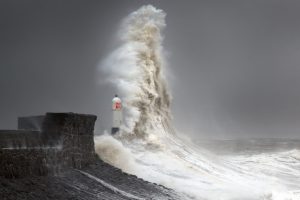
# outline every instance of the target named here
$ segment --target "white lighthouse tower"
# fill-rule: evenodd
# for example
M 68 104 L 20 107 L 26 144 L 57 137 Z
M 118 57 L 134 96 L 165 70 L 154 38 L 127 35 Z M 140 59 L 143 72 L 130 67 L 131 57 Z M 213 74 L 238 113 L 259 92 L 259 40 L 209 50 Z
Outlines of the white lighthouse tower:
M 112 127 L 111 134 L 115 134 L 120 131 L 120 127 L 122 124 L 122 102 L 118 95 L 114 95 L 116 96 L 112 99 L 112 103 L 113 119 L 113 123 Z

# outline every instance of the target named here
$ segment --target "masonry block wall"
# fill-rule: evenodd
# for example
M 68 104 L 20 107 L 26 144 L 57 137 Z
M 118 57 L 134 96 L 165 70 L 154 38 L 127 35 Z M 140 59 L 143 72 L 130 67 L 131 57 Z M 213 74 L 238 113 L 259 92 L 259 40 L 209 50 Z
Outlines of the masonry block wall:
M 45 141 L 49 141 L 51 145 L 56 145 L 60 148 L 63 155 L 63 165 L 78 168 L 85 166 L 94 162 L 95 156 L 93 133 L 94 129 L 94 125 L 96 120 L 96 116 L 79 114 L 63 113 L 47 113 L 47 114 L 43 123 L 42 130 L 46 133 L 43 135 L 47 138 L 44 138 Z
M 38 116 L 39 121 L 36 122 L 37 116 L 30 117 L 27 119 L 23 117 L 22 121 L 27 123 L 20 124 L 20 118 L 18 125 L 21 130 L 4 130 L 0 131 L 0 175 L 9 178 L 16 178 L 31 175 L 38 175 L 57 174 L 71 167 L 80 169 L 94 162 L 96 157 L 95 155 L 93 135 L 94 125 L 97 117 L 93 115 L 87 115 L 71 113 L 48 113 L 44 116 Z M 42 127 L 42 131 L 33 131 L 33 126 L 29 124 L 31 121 L 35 123 L 35 126 Z M 27 128 L 31 130 L 26 130 Z

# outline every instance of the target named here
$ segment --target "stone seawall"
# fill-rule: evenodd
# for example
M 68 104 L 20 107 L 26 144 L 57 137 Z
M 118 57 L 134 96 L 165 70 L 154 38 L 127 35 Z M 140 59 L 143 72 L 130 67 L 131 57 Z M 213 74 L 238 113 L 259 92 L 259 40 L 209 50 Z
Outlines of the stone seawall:
M 19 148 L 17 149 L 24 148 L 30 148 L 34 147 L 43 146 L 42 138 L 42 134 L 40 131 L 24 130 L 0 130 L 0 149 L 15 148 L 13 149 Z
M 33 175 L 43 175 L 60 173 L 68 168 L 75 168 L 80 169 L 93 163 L 94 163 L 96 156 L 94 149 L 93 131 L 95 122 L 97 117 L 93 115 L 87 115 L 71 113 L 48 113 L 43 117 L 39 116 L 39 119 L 43 119 L 41 122 L 42 131 L 33 131 L 32 127 L 29 123 L 34 117 L 22 118 L 22 122 L 27 121 L 23 127 L 19 122 L 19 128 L 23 128 L 23 130 L 4 130 L 0 131 L 0 175 L 9 178 L 15 178 Z M 27 126 L 30 130 L 24 130 Z
M 35 175 L 41 176 L 50 174 L 54 175 L 59 173 L 61 171 L 61 167 L 60 163 L 61 159 L 60 152 L 55 149 L 2 149 L 0 152 L 0 176 L 7 178 L 18 178 Z

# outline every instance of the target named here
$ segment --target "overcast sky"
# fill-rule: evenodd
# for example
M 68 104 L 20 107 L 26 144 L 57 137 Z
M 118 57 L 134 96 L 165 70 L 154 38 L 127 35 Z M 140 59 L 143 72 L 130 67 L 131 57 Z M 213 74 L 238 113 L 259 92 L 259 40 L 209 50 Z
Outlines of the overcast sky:
M 145 1 L 141 0 L 84 0 L 80 1 L 0 0 L 0 129 L 14 129 L 17 125 L 17 116 L 35 115 L 47 112 L 75 112 L 97 114 L 98 118 L 96 132 L 102 132 L 105 128 L 109 129 L 111 122 L 111 100 L 115 92 L 112 86 L 98 84 L 104 77 L 97 69 L 99 64 L 116 46 L 115 38 L 121 20 L 131 12 L 146 4 L 151 4 L 167 13 L 164 45 L 166 49 L 170 72 L 169 81 L 173 96 L 173 110 L 175 125 L 181 133 L 192 134 L 202 138 L 284 137 L 300 138 L 300 1 L 290 0 L 238 0 L 234 1 L 166 0 Z

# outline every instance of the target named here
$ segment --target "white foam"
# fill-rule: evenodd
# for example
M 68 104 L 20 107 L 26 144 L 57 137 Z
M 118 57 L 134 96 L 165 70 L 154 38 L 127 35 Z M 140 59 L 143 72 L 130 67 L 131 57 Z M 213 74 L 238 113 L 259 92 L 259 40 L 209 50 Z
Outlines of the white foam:
M 95 139 L 96 149 L 99 156 L 106 161 L 126 171 L 149 181 L 161 184 L 198 199 L 227 200 L 235 200 L 239 199 L 246 200 L 254 199 L 277 200 L 299 200 L 299 189 L 300 182 L 299 167 L 291 167 L 291 163 L 281 159 L 283 155 L 271 155 L 267 154 L 261 157 L 220 157 L 212 155 L 178 137 L 172 125 L 172 117 L 170 109 L 171 96 L 165 80 L 165 64 L 162 44 L 163 40 L 162 32 L 165 27 L 165 12 L 149 5 L 142 7 L 125 18 L 120 29 L 120 46 L 102 63 L 101 68 L 116 87 L 122 96 L 126 112 L 125 117 L 126 125 L 121 131 L 121 135 L 116 138 L 105 135 Z M 299 159 L 299 153 L 293 153 L 288 159 Z M 277 174 L 265 173 L 269 171 Z M 292 180 L 294 184 L 287 184 Z M 264 163 L 264 158 L 269 161 Z
M 134 173 L 135 169 L 134 158 L 129 148 L 125 147 L 121 142 L 115 139 L 112 136 L 105 134 L 101 136 L 97 136 L 94 138 L 95 144 L 95 150 L 97 154 L 101 157 L 101 159 L 110 164 L 114 166 L 119 168 L 128 173 Z

